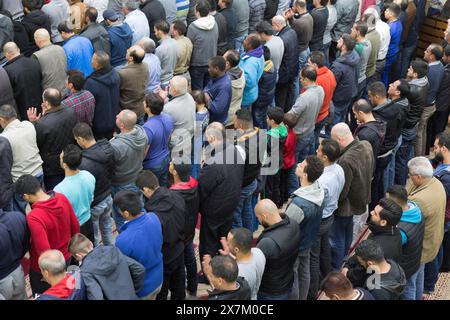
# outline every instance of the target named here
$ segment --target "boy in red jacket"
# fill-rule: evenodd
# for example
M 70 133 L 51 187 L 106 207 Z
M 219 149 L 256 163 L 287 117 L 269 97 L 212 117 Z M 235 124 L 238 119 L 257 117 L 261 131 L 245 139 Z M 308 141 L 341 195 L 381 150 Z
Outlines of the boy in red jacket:
M 30 230 L 31 238 L 30 261 L 30 282 L 33 295 L 42 293 L 51 287 L 42 280 L 42 275 L 38 263 L 39 256 L 45 251 L 52 249 L 60 250 L 63 254 L 67 262 L 71 256 L 68 250 L 68 244 L 72 236 L 80 231 L 78 220 L 70 203 L 64 195 L 55 192 L 45 193 L 42 189 L 38 180 L 33 175 L 23 175 L 17 181 L 15 187 L 18 194 L 22 196 L 25 201 L 31 204 L 32 209 L 27 218 L 27 223 Z

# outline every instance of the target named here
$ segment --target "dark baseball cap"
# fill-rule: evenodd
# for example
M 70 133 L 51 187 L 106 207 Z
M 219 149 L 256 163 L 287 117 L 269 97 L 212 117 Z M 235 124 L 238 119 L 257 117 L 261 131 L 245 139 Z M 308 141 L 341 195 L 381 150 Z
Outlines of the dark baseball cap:
M 108 9 L 103 12 L 103 18 L 111 21 L 115 21 L 119 19 L 119 15 L 117 13 L 110 9 Z

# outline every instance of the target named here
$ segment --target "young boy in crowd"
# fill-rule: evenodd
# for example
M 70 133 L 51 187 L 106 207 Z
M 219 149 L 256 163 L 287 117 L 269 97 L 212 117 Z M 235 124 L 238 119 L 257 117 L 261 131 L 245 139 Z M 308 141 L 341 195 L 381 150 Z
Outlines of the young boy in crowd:
M 197 179 L 201 168 L 202 150 L 204 142 L 203 136 L 206 129 L 209 123 L 209 112 L 206 107 L 206 103 L 205 96 L 204 92 L 200 90 L 194 90 L 191 94 L 196 104 L 196 122 L 194 130 L 194 143 L 192 155 L 191 157 L 192 161 L 192 177 Z
M 284 125 L 288 128 L 288 134 L 285 142 L 283 148 L 283 166 L 281 172 L 280 183 L 280 187 L 281 199 L 283 203 L 287 201 L 291 195 L 299 186 L 298 179 L 295 175 L 296 164 L 295 161 L 295 157 L 296 135 L 293 129 L 296 124 L 296 118 L 294 114 L 285 113 L 283 120 Z

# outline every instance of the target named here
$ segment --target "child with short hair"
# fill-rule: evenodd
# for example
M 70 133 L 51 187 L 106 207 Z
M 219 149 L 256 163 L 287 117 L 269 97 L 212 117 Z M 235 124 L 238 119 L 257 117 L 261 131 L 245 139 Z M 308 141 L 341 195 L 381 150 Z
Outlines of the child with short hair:
M 286 140 L 284 144 L 283 153 L 283 166 L 281 171 L 280 184 L 280 188 L 281 198 L 283 202 L 287 201 L 293 192 L 299 188 L 298 178 L 295 174 L 296 167 L 295 154 L 296 138 L 297 140 L 296 134 L 293 129 L 295 127 L 297 118 L 294 114 L 286 113 L 284 116 L 283 122 L 288 129 L 288 134 Z
M 202 153 L 204 142 L 203 136 L 209 123 L 209 112 L 206 106 L 206 101 L 204 92 L 200 90 L 194 90 L 191 94 L 196 104 L 196 120 L 194 130 L 194 140 L 193 149 L 191 154 L 192 166 L 192 177 L 197 179 L 201 168 Z

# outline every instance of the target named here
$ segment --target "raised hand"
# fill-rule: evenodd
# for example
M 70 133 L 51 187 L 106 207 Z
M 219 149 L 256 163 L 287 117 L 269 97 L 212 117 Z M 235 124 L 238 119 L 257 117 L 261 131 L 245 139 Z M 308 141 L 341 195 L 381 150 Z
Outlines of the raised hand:
M 27 115 L 30 122 L 34 122 L 39 120 L 41 118 L 42 114 L 37 114 L 37 108 L 31 107 L 27 110 Z

